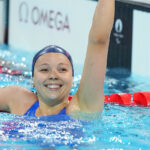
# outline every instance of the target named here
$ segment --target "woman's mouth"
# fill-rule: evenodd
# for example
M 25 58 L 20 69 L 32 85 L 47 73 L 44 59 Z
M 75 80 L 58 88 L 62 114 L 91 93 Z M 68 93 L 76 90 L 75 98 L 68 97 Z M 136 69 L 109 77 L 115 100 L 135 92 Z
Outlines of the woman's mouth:
M 47 86 L 45 87 L 51 90 L 57 90 L 61 88 L 63 86 L 60 84 L 48 84 L 44 86 Z

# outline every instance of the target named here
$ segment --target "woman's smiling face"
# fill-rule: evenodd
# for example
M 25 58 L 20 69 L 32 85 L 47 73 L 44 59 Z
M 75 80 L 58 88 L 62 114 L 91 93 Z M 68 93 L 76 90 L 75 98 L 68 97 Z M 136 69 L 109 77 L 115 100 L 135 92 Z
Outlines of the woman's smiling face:
M 43 101 L 43 102 L 52 106 L 58 104 L 67 99 L 68 96 L 71 88 L 73 79 L 72 74 L 72 66 L 70 62 L 66 56 L 60 53 L 45 53 L 37 59 L 36 64 L 35 62 L 34 73 L 33 81 L 37 92 L 39 100 Z

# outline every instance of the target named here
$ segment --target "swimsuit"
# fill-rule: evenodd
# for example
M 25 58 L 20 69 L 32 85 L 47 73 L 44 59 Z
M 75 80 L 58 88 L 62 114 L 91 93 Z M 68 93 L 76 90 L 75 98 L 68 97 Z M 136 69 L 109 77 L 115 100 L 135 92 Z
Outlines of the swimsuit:
M 36 110 L 39 106 L 39 101 L 36 101 L 27 111 L 24 115 L 27 116 L 36 117 L 35 114 Z M 65 108 L 61 110 L 57 115 L 66 115 L 66 108 Z

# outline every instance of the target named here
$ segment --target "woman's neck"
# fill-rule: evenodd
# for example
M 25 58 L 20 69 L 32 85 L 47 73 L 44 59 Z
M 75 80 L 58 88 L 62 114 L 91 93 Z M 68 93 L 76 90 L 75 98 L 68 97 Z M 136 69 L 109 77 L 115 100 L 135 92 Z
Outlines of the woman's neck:
M 39 100 L 39 106 L 36 111 L 35 115 L 38 116 L 45 116 L 58 114 L 63 108 L 67 107 L 69 103 L 68 99 L 64 101 L 63 102 L 56 105 L 51 106 L 46 104 Z

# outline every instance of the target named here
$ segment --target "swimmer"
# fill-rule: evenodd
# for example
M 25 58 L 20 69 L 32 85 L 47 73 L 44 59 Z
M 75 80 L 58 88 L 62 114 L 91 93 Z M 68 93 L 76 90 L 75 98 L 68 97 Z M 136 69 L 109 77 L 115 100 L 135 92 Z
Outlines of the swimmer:
M 82 118 L 82 112 L 88 114 L 96 114 L 100 115 L 103 110 L 104 100 L 104 82 L 106 69 L 107 57 L 108 50 L 111 30 L 113 25 L 115 0 L 99 0 L 96 7 L 91 28 L 89 34 L 87 50 L 83 71 L 81 79 L 78 90 L 69 103 L 68 98 L 69 94 L 73 81 L 74 71 L 72 59 L 69 53 L 61 47 L 52 45 L 48 46 L 37 52 L 33 59 L 32 68 L 33 85 L 36 90 L 36 94 L 29 90 L 19 86 L 10 86 L 4 87 L 0 89 L 0 110 L 7 111 L 14 114 L 21 115 L 36 116 L 36 117 L 53 115 L 62 114 L 66 114 L 74 118 Z

